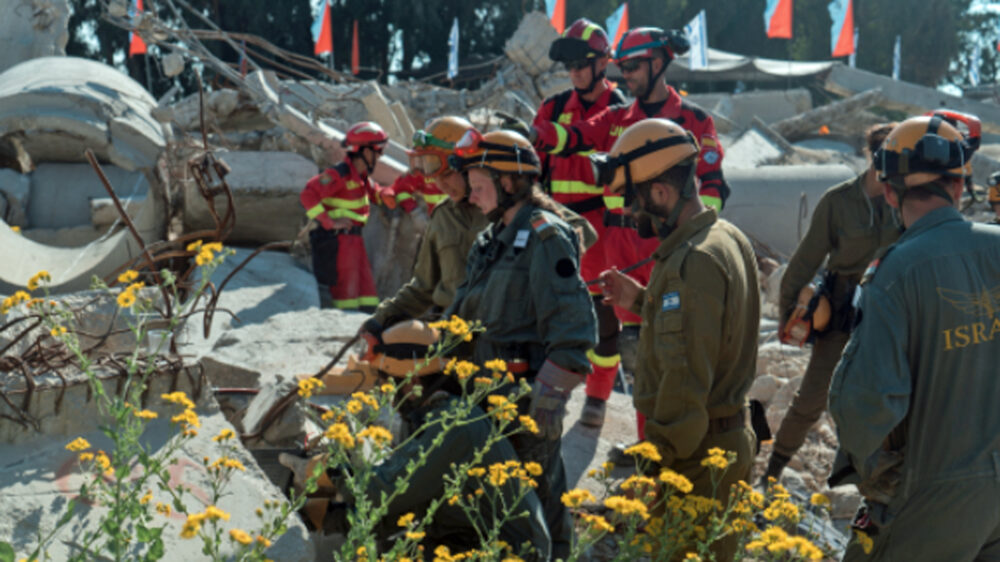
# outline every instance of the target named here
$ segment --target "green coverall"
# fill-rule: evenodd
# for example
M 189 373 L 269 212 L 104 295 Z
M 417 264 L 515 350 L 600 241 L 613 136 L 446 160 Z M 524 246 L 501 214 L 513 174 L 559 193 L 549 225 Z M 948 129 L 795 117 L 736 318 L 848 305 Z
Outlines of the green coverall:
M 527 372 L 523 375 L 530 383 L 546 359 L 564 369 L 579 373 L 582 381 L 591 366 L 586 354 L 597 342 L 596 318 L 589 293 L 579 274 L 580 245 L 575 230 L 554 214 L 528 203 L 516 213 L 509 225 L 494 223 L 480 234 L 469 255 L 465 282 L 458 290 L 453 304 L 445 313 L 447 318 L 454 314 L 468 321 L 481 320 L 487 329 L 472 342 L 472 359 L 479 364 L 495 358 L 510 362 L 527 362 Z M 566 478 L 560 450 L 561 441 L 518 434 L 511 439 L 522 461 L 541 463 L 545 473 L 539 480 L 538 495 L 542 501 L 553 542 L 553 557 L 568 556 L 572 534 L 572 519 L 560 499 L 566 488 Z M 527 414 L 527 400 L 518 403 L 522 414 Z
M 725 506 L 730 486 L 739 480 L 748 480 L 754 457 L 755 436 L 748 424 L 747 394 L 755 376 L 760 314 L 760 296 L 755 253 L 745 236 L 732 224 L 718 218 L 715 211 L 709 208 L 691 218 L 664 239 L 653 255 L 656 260 L 648 286 L 642 291 L 631 309 L 642 317 L 633 400 L 637 410 L 646 416 L 645 439 L 658 447 L 662 465 L 688 477 L 694 485 L 693 494 L 714 497 L 709 469 L 700 465 L 710 448 L 718 447 L 738 455 L 719 484 L 717 497 Z M 720 559 L 729 559 L 733 552 L 720 552 Z
M 848 340 L 851 299 L 862 274 L 879 249 L 888 246 L 899 237 L 900 227 L 884 197 L 869 198 L 865 191 L 865 172 L 826 191 L 817 204 L 808 230 L 789 262 L 781 283 L 780 308 L 782 319 L 786 320 L 797 303 L 799 292 L 810 283 L 827 257 L 826 269 L 836 274 L 831 297 L 832 319 L 828 330 L 815 336 L 810 359 L 799 389 L 775 436 L 774 451 L 790 459 L 804 442 L 808 433 L 826 409 L 827 394 L 832 373 Z
M 1000 228 L 967 222 L 955 208 L 934 209 L 911 225 L 864 277 L 858 310 L 860 318 L 834 374 L 830 390 L 830 411 L 836 423 L 842 455 L 851 465 L 831 476 L 831 484 L 856 482 L 866 499 L 871 519 L 878 527 L 873 553 L 866 557 L 856 545 L 848 549 L 846 560 L 955 561 L 1000 559 L 1000 406 L 1000 384 Z

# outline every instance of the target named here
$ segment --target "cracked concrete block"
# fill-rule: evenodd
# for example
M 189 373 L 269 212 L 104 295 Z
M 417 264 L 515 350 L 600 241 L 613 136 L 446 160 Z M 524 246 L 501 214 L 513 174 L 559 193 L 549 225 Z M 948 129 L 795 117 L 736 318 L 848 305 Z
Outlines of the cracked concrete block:
M 179 75 L 185 69 L 185 59 L 180 53 L 171 53 L 162 57 L 162 64 L 164 75 L 168 77 L 173 77 Z
M 229 237 L 229 242 L 260 243 L 294 239 L 304 223 L 304 212 L 299 201 L 299 195 L 308 180 L 319 172 L 316 164 L 297 154 L 288 152 L 240 152 L 219 153 L 217 157 L 230 166 L 231 171 L 225 178 L 232 191 L 236 217 L 236 223 Z M 207 204 L 201 196 L 194 182 L 186 182 L 184 221 L 187 230 L 214 229 L 215 225 Z M 227 199 L 222 194 L 215 198 L 216 209 L 221 217 L 227 210 Z
M 547 56 L 551 43 L 559 36 L 543 12 L 536 11 L 526 14 L 515 32 L 507 42 L 505 46 L 505 54 L 531 76 L 538 76 L 552 69 L 555 63 Z

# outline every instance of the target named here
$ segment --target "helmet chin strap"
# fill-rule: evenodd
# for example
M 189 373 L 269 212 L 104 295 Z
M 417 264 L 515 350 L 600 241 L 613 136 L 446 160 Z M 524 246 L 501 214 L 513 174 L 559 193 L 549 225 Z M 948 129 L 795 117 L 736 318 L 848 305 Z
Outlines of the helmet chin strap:
M 592 74 L 592 78 L 588 87 L 584 89 L 578 88 L 574 88 L 578 95 L 582 97 L 593 92 L 597 84 L 603 80 L 606 74 L 604 70 L 598 73 L 596 66 L 597 58 L 592 58 L 590 64 Z
M 667 217 L 664 217 L 651 207 L 651 194 L 649 188 L 643 196 L 644 203 L 640 205 L 637 197 L 633 202 L 633 213 L 648 217 L 648 223 L 643 227 L 641 218 L 637 215 L 637 221 L 641 238 L 649 238 L 656 236 L 663 240 L 670 235 L 676 228 L 681 213 L 686 205 L 694 196 L 694 189 L 695 165 L 691 163 L 689 173 L 684 186 L 680 192 L 678 201 Z M 629 171 L 630 166 L 626 166 L 626 180 L 631 186 L 631 179 Z
M 664 62 L 660 70 L 654 75 L 652 71 L 652 64 L 655 57 L 648 58 L 647 76 L 648 81 L 644 92 L 640 95 L 635 96 L 643 103 L 649 103 L 649 98 L 652 94 L 656 81 L 660 80 L 668 66 L 668 62 L 664 58 Z
M 505 212 L 527 197 L 531 189 L 526 189 L 513 193 L 509 193 L 503 188 L 500 175 L 491 171 L 490 174 L 497 197 L 497 206 L 487 214 L 488 221 L 495 222 L 500 220 Z

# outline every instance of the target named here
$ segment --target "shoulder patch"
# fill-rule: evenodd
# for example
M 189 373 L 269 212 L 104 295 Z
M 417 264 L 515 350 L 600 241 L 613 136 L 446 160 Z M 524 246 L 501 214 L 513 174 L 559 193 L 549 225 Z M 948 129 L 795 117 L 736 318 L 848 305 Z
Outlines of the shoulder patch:
M 540 238 L 544 240 L 553 235 L 556 234 L 556 230 L 553 224 L 542 214 L 536 214 L 531 221 L 531 225 Z
M 703 135 L 701 139 L 701 145 L 704 147 L 718 147 L 718 141 L 710 135 Z
M 328 185 L 332 180 L 331 176 L 325 171 L 319 175 L 319 183 L 323 185 Z
M 679 309 L 681 305 L 680 295 L 678 291 L 674 291 L 662 295 L 661 307 L 661 311 L 671 311 Z

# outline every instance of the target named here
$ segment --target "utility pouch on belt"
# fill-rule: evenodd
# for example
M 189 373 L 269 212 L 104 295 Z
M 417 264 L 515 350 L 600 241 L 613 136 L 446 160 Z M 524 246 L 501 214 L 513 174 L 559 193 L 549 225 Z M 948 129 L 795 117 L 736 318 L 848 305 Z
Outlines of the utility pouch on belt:
M 310 231 L 310 243 L 312 251 L 312 261 L 313 271 L 318 283 L 335 287 L 338 279 L 337 268 L 338 241 L 336 232 L 321 228 L 317 228 Z

